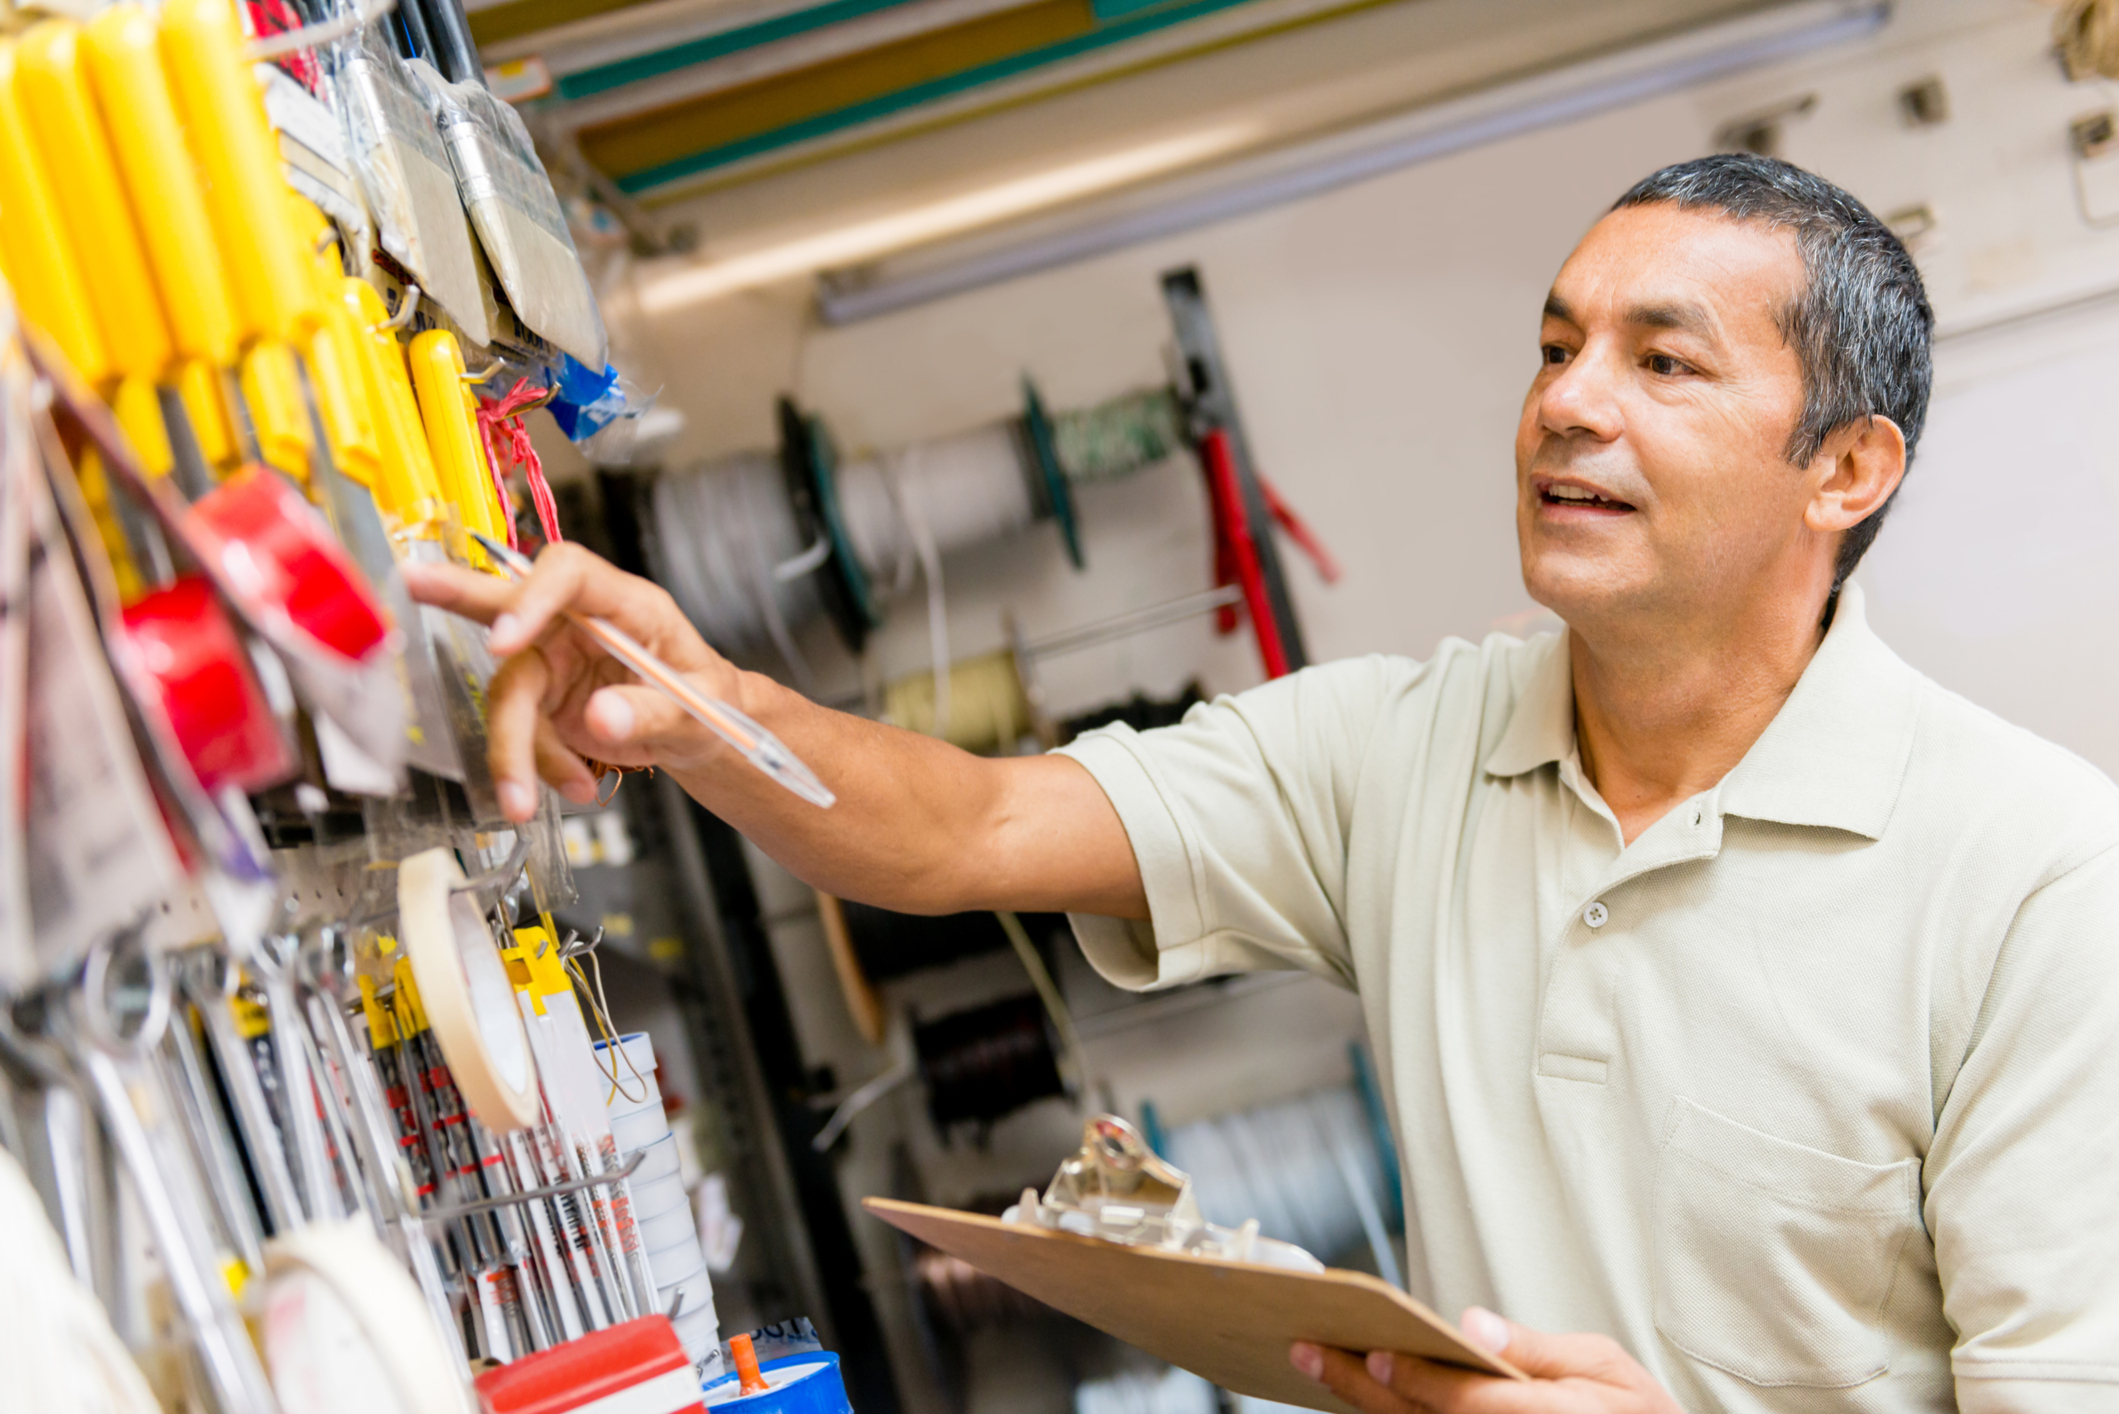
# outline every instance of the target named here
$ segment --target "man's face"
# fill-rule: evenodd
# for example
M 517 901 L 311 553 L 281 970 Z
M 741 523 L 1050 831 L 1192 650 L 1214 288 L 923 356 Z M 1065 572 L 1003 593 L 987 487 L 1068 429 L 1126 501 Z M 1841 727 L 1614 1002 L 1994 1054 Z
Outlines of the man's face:
M 1519 540 L 1524 581 L 1532 597 L 1581 629 L 1601 623 L 1670 624 L 1706 617 L 1760 589 L 1797 553 L 1817 553 L 1802 516 L 1815 489 L 1811 477 L 1783 459 L 1804 398 L 1799 361 L 1775 321 L 1803 287 L 1804 269 L 1792 233 L 1659 203 L 1612 212 L 1591 230 L 1559 271 L 1541 323 L 1541 364 L 1526 396 L 1516 441 Z

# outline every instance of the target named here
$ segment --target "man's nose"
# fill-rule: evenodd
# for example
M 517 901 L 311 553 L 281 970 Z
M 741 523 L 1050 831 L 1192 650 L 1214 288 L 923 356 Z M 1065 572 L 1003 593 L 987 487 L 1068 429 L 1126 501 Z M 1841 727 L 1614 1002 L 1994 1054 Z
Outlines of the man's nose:
M 1624 361 L 1614 351 L 1593 341 L 1546 383 L 1540 399 L 1539 422 L 1548 432 L 1564 436 L 1587 435 L 1604 442 L 1614 439 L 1621 429 L 1617 392 Z

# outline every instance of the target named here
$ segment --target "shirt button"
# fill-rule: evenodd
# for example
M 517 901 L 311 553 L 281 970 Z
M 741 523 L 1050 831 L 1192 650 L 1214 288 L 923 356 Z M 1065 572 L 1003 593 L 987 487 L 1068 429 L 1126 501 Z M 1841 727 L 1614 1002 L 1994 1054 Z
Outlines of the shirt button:
M 1585 908 L 1582 917 L 1586 925 L 1592 929 L 1602 928 L 1608 920 L 1610 913 L 1602 901 L 1593 901 Z

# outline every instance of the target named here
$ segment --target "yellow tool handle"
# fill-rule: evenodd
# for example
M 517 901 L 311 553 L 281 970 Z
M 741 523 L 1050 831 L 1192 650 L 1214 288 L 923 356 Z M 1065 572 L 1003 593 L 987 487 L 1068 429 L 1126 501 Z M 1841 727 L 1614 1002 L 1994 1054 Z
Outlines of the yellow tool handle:
M 505 541 L 505 523 L 477 427 L 475 405 L 464 383 L 465 368 L 457 340 L 446 330 L 429 330 L 412 339 L 407 355 L 411 378 L 433 460 L 445 496 L 453 508 L 459 525 Z
M 427 1030 L 428 1024 L 409 957 L 399 958 L 393 969 L 394 987 L 392 1003 L 397 1029 L 402 1039 L 408 1040 Z
M 308 200 L 290 191 L 286 197 L 295 230 L 311 251 L 310 266 L 321 317 L 314 331 L 304 340 L 302 348 L 322 424 L 338 469 L 372 492 L 377 480 L 380 458 L 376 421 L 366 384 L 359 334 L 349 310 L 337 294 L 343 275 L 330 220 Z
M 167 476 L 174 467 L 174 457 L 154 385 L 146 378 L 128 375 L 119 382 L 111 399 L 112 410 L 144 471 L 154 477 Z
M 379 1000 L 374 978 L 362 975 L 358 980 L 363 1012 L 369 1028 L 372 1049 L 379 1053 L 398 1042 L 394 1022 L 387 1005 Z
M 262 460 L 306 486 L 313 443 L 306 403 L 292 349 L 287 344 L 268 340 L 255 346 L 244 356 L 240 378 L 241 389 L 253 423 Z
M 242 337 L 294 341 L 312 330 L 321 314 L 306 254 L 290 224 L 285 182 L 259 88 L 243 55 L 243 36 L 230 0 L 166 0 L 160 16 L 161 54 L 189 145 L 203 177 L 209 217 L 233 284 Z
M 229 410 L 226 375 L 221 367 L 199 360 L 191 360 L 180 365 L 175 385 L 188 417 L 202 456 L 212 469 L 222 477 L 232 474 L 242 461 L 242 451 Z
M 341 302 L 361 334 L 362 364 L 374 413 L 381 461 L 374 495 L 392 530 L 421 538 L 437 538 L 450 513 L 435 471 L 424 428 L 408 380 L 404 350 L 390 330 L 382 327 L 387 316 L 378 293 L 365 281 L 348 276 L 341 281 Z
M 84 448 L 75 465 L 76 480 L 111 569 L 116 591 L 121 602 L 130 604 L 148 587 L 132 555 L 100 454 L 92 444 Z
M 32 27 L 19 42 L 17 83 L 34 139 L 50 172 L 66 236 L 87 279 L 87 290 L 114 372 L 127 377 L 160 378 L 174 358 L 173 344 L 132 211 L 90 88 L 79 25 L 68 20 L 47 20 Z
M 107 8 L 88 23 L 81 38 L 90 79 L 133 209 L 141 214 L 140 232 L 177 349 L 185 358 L 231 367 L 237 357 L 237 317 L 196 169 L 185 145 L 175 103 L 161 63 L 156 23 L 140 5 L 128 2 Z
M 325 323 L 307 338 L 303 350 L 324 430 L 332 448 L 334 464 L 347 476 L 372 492 L 378 478 L 380 458 L 356 337 L 342 308 L 325 307 Z
M 84 280 L 70 250 L 50 177 L 36 144 L 31 139 L 27 113 L 20 97 L 20 68 L 16 42 L 0 37 L 0 260 L 25 318 L 52 339 L 83 381 L 101 387 L 113 372 Z

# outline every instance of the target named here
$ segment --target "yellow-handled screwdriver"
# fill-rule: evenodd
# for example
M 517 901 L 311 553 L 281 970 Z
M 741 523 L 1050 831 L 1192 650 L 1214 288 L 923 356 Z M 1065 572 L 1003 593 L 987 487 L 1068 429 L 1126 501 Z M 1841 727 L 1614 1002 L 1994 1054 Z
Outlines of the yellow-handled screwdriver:
M 508 541 L 507 519 L 477 426 L 476 403 L 469 389 L 461 349 L 454 335 L 444 330 L 431 330 L 414 337 L 407 352 L 408 365 L 431 455 L 443 492 L 464 530 Z M 484 552 L 474 545 L 466 553 L 473 564 L 486 565 Z

